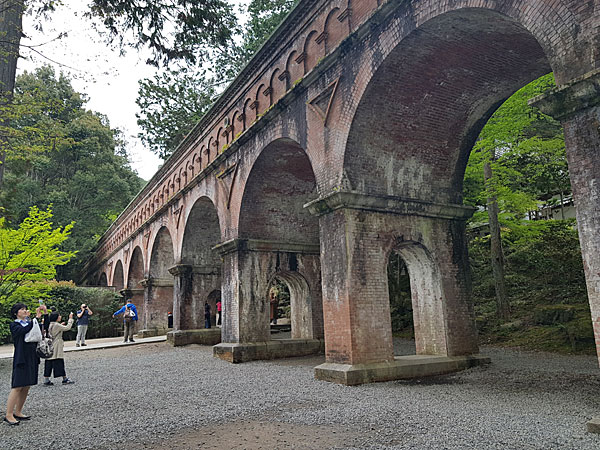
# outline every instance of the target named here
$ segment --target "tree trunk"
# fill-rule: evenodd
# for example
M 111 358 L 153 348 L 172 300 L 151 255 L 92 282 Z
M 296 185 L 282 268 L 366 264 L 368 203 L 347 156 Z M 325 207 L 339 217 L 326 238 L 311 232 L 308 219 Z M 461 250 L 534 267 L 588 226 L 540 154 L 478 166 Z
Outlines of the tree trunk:
M 564 196 L 562 190 L 560 193 L 560 197 L 561 215 L 561 219 L 564 220 L 565 220 L 564 203 Z
M 506 291 L 504 265 L 504 259 L 502 247 L 500 229 L 498 217 L 499 211 L 497 200 L 495 194 L 489 193 L 487 201 L 490 232 L 491 254 L 491 261 L 494 280 L 495 284 L 497 313 L 498 318 L 508 321 L 510 312 L 509 303 Z M 490 181 L 492 177 L 492 171 L 490 163 L 484 164 L 484 181 L 489 190 Z
M 6 154 L 8 142 L 7 129 L 9 125 L 9 117 L 7 108 L 12 101 L 15 82 L 17 62 L 19 54 L 19 47 L 22 34 L 22 18 L 25 7 L 24 0 L 5 0 L 0 2 L 0 190 L 2 187 L 5 168 Z

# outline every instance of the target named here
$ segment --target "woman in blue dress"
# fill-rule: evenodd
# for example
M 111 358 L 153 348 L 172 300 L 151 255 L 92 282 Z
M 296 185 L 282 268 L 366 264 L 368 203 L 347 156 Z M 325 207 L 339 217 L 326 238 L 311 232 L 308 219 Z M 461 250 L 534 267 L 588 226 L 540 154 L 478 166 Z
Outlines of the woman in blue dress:
M 31 386 L 37 384 L 38 380 L 38 372 L 40 360 L 36 353 L 37 342 L 29 343 L 24 340 L 25 336 L 33 327 L 33 321 L 29 320 L 30 312 L 25 304 L 21 303 L 17 303 L 11 309 L 11 314 L 14 321 L 10 323 L 10 329 L 15 348 L 13 359 L 13 366 L 11 390 L 8 397 L 6 413 L 4 421 L 12 426 L 18 425 L 20 421 L 29 420 L 30 416 L 23 415 L 22 409 L 26 400 Z M 36 308 L 36 318 L 41 319 L 41 307 Z

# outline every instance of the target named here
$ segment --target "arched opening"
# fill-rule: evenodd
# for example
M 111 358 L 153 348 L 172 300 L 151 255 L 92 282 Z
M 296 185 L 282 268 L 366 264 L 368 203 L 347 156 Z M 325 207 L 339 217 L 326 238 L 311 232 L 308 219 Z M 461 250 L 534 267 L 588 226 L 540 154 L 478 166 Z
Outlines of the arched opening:
M 211 318 L 211 327 L 217 326 L 217 303 L 221 298 L 221 290 L 213 290 L 208 296 L 205 300 L 210 306 Z
M 98 285 L 104 287 L 108 286 L 108 282 L 106 273 L 104 272 L 102 272 L 99 278 Z
M 280 330 L 284 332 L 275 334 L 275 338 L 288 338 L 287 330 L 291 331 L 289 335 L 292 339 L 314 339 L 313 314 L 312 308 L 313 303 L 309 286 L 305 278 L 297 272 L 283 271 L 276 274 L 269 284 L 267 299 L 269 305 L 267 309 L 271 325 L 276 331 Z
M 239 235 L 243 238 L 262 239 L 276 241 L 319 243 L 319 233 L 318 220 L 305 209 L 304 205 L 316 197 L 316 181 L 309 158 L 299 144 L 289 139 L 279 139 L 266 147 L 256 161 L 248 178 L 244 192 L 240 214 Z
M 207 197 L 201 197 L 193 204 L 187 219 L 183 237 L 181 264 L 185 266 L 190 278 L 191 284 L 183 293 L 176 308 L 180 314 L 180 330 L 204 328 L 204 301 L 209 301 L 213 318 L 213 324 L 216 311 L 216 291 L 220 297 L 221 281 L 221 269 L 222 263 L 219 255 L 212 249 L 221 242 L 220 226 L 216 208 L 212 201 Z
M 125 286 L 124 281 L 124 276 L 123 265 L 121 261 L 122 260 L 118 260 L 115 265 L 115 267 L 112 279 L 112 286 L 114 286 L 117 292 L 122 290 Z
M 381 241 L 392 238 L 416 244 L 397 250 L 407 266 L 411 286 L 417 353 L 458 355 L 476 351 L 476 339 L 463 337 L 475 335 L 474 314 L 469 296 L 469 280 L 465 233 L 467 213 L 463 207 L 463 180 L 468 159 L 481 130 L 497 108 L 518 89 L 552 70 L 549 60 L 535 37 L 523 26 L 508 16 L 483 8 L 466 8 L 442 14 L 424 23 L 400 42 L 377 68 L 362 96 L 351 125 L 344 160 L 345 175 L 351 191 L 371 196 L 388 196 L 398 203 L 398 216 L 380 218 L 376 230 Z M 431 315 L 426 326 L 419 318 L 423 314 Z M 418 309 L 415 299 L 419 300 L 426 309 Z
M 165 331 L 168 327 L 168 313 L 173 311 L 173 276 L 169 273 L 169 269 L 174 265 L 174 252 L 172 239 L 168 229 L 163 226 L 158 232 L 153 245 L 150 259 L 149 278 L 147 284 L 146 323 L 145 328 Z
M 253 166 L 246 183 L 241 205 L 238 234 L 247 243 L 240 257 L 240 265 L 253 274 L 256 281 L 242 279 L 241 310 L 251 317 L 253 324 L 247 338 L 248 342 L 270 340 L 270 312 L 269 293 L 274 275 L 289 286 L 291 301 L 291 311 L 292 337 L 321 338 L 323 331 L 322 305 L 320 283 L 319 228 L 318 218 L 310 214 L 303 206 L 316 197 L 316 181 L 309 158 L 299 144 L 289 139 L 280 139 L 266 146 Z M 294 298 L 298 303 L 298 307 L 294 307 Z
M 530 32 L 510 18 L 499 13 L 481 8 L 467 8 L 443 14 L 427 22 L 400 42 L 376 71 L 362 97 L 354 118 L 348 140 L 344 166 L 353 189 L 358 191 L 455 204 L 461 204 L 464 172 L 470 151 L 483 126 L 499 105 L 514 92 L 531 81 L 552 70 L 542 48 Z
M 397 336 L 408 339 L 414 339 L 414 333 L 413 312 L 410 279 L 407 265 L 398 251 L 392 251 L 388 259 L 387 272 L 388 290 L 390 301 L 390 308 L 392 327 L 392 332 Z
M 142 286 L 142 282 L 145 278 L 144 273 L 144 263 L 141 249 L 138 245 L 132 253 L 129 268 L 127 280 L 127 290 L 131 298 L 137 309 L 138 315 L 138 321 L 137 326 L 138 330 L 145 327 L 145 316 L 144 293 L 144 287 Z

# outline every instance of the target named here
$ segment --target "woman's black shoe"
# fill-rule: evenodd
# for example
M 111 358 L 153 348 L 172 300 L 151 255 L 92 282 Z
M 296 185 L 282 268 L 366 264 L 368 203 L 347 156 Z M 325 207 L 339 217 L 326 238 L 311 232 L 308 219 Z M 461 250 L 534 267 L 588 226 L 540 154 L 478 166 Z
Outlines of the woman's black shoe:
M 19 416 L 15 414 L 13 416 L 19 421 L 26 421 L 31 419 L 31 416 Z
M 10 421 L 5 417 L 3 418 L 4 422 L 5 422 L 10 426 L 16 426 L 20 424 L 21 423 L 17 420 L 16 422 L 12 422 Z

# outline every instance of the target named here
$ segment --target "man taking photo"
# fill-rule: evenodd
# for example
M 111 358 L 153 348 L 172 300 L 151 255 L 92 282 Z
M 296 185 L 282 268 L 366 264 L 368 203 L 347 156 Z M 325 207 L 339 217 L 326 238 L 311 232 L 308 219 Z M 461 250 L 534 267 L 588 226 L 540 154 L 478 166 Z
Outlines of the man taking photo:
M 77 328 L 78 330 L 76 340 L 76 347 L 82 346 L 86 346 L 85 342 L 85 338 L 87 331 L 89 323 L 89 318 L 93 313 L 91 309 L 85 304 L 81 304 L 81 309 L 77 311 Z

